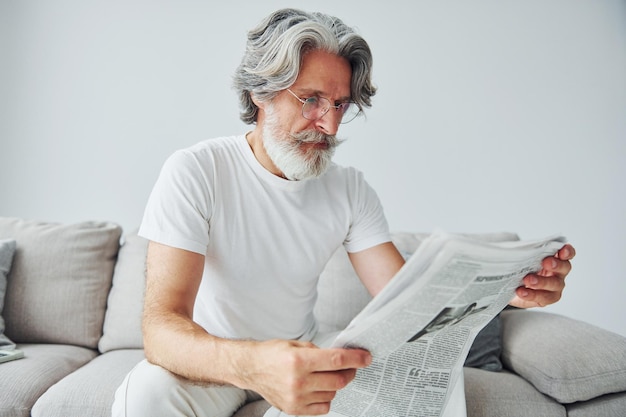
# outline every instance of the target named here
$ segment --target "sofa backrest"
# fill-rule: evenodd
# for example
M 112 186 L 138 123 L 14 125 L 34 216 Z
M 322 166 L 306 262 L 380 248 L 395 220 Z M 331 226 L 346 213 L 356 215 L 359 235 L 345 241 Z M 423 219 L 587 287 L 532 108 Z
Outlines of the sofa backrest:
M 33 221 L 14 218 L 0 217 L 0 239 L 9 238 L 16 240 L 16 249 L 7 281 L 4 308 L 1 313 L 5 320 L 5 334 L 15 343 L 43 343 L 70 344 L 95 349 L 101 336 L 105 310 L 122 231 L 118 225 L 108 222 L 84 222 L 68 225 Z
M 103 352 L 112 350 L 142 348 L 141 320 L 145 285 L 145 264 L 148 242 L 134 233 L 124 236 L 120 247 L 121 228 L 113 223 L 103 222 L 88 222 L 66 225 L 0 217 L 0 239 L 11 238 L 16 240 L 17 247 L 8 279 L 5 307 L 1 313 L 6 322 L 6 335 L 16 343 L 61 343 L 96 348 Z M 356 314 L 370 301 L 371 297 L 360 282 L 351 265 L 345 250 L 341 247 L 336 251 L 321 275 L 318 287 L 319 292 L 315 312 L 322 332 L 334 331 L 344 329 Z M 429 234 L 423 233 L 392 233 L 393 241 L 404 256 L 408 257 Z M 489 241 L 518 240 L 517 235 L 510 233 L 474 235 Z

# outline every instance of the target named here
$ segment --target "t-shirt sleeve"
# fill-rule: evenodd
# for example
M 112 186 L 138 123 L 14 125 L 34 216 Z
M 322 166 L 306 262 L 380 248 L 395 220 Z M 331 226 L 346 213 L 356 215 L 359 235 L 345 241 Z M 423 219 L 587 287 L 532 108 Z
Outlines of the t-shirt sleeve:
M 149 240 L 205 255 L 209 240 L 209 227 L 212 210 L 212 196 L 209 186 L 212 182 L 193 153 L 182 150 L 176 152 L 166 160 L 150 195 L 145 209 L 143 219 L 139 231 L 139 235 Z
M 352 196 L 353 200 L 353 219 L 349 229 L 347 238 L 344 242 L 345 249 L 349 252 L 357 252 L 370 248 L 379 244 L 391 241 L 391 237 L 388 225 L 381 202 L 373 188 L 366 182 L 362 173 L 357 170 L 354 178 L 354 182 L 351 186 L 353 192 Z

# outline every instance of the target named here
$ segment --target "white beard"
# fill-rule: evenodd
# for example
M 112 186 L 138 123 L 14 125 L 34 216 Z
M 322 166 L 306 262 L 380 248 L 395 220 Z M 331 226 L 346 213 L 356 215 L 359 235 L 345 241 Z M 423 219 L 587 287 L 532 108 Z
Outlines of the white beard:
M 336 148 L 342 141 L 332 135 L 327 135 L 318 131 L 308 130 L 293 134 L 281 132 L 277 115 L 271 108 L 267 108 L 265 123 L 263 127 L 263 143 L 266 153 L 274 164 L 288 180 L 303 180 L 318 177 L 324 173 L 330 165 Z M 319 149 L 312 147 L 305 149 L 302 145 L 317 143 L 325 142 L 328 146 L 324 149 Z

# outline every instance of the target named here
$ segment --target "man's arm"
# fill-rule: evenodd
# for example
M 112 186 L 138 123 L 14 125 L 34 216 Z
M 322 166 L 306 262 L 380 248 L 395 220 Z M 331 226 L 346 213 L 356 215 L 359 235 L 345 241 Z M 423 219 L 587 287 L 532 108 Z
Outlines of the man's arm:
M 348 254 L 354 269 L 362 282 L 372 296 L 377 295 L 382 289 L 400 269 L 405 263 L 404 259 L 400 253 L 392 242 L 386 242 L 365 250 Z
M 311 343 L 285 340 L 274 340 L 262 342 L 224 339 L 211 335 L 193 321 L 193 307 L 203 273 L 204 256 L 191 252 L 156 243 L 150 241 L 147 259 L 147 278 L 143 322 L 144 346 L 147 359 L 151 362 L 193 381 L 226 383 L 257 392 L 279 409 L 294 415 L 307 415 L 326 414 L 337 390 L 346 386 L 354 377 L 357 369 L 369 365 L 371 357 L 368 352 L 356 349 L 319 349 Z

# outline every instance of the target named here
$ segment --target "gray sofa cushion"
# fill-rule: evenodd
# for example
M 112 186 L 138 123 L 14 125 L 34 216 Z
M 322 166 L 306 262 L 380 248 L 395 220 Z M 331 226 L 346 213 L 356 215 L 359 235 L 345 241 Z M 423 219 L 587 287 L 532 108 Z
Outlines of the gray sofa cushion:
M 626 338 L 583 322 L 550 313 L 524 310 L 509 310 L 502 313 L 503 321 L 503 344 L 502 359 L 505 366 L 520 375 L 534 385 L 539 391 L 548 395 L 563 403 L 570 403 L 588 400 L 606 394 L 626 391 Z
M 566 416 L 566 410 L 563 406 L 552 399 L 540 393 L 530 384 L 518 376 L 506 371 L 496 373 L 474 368 L 464 368 L 467 415 L 473 417 L 542 417 L 553 417 Z
M 114 265 L 119 246 L 121 228 L 115 224 L 102 222 L 85 222 L 69 225 L 31 221 L 12 218 L 0 218 L 0 238 L 11 237 L 17 241 L 17 247 L 8 281 L 4 312 L 7 336 L 17 343 L 59 343 L 95 348 L 101 336 L 107 297 L 110 287 Z
M 618 417 L 623 417 L 626 413 L 626 393 L 620 393 L 618 394 L 610 394 L 595 398 L 589 401 L 567 404 L 566 408 L 568 417 L 611 416 Z
M 0 242 L 0 348 L 5 349 L 10 348 L 14 348 L 15 344 L 4 334 L 5 324 L 2 314 L 7 284 L 7 277 L 11 267 L 16 245 L 15 239 L 2 239 Z
M 107 309 L 104 324 L 103 335 L 99 343 L 99 351 L 106 352 L 116 349 L 126 349 L 143 348 L 143 342 L 141 328 L 145 282 L 146 257 L 148 244 L 147 240 L 134 233 L 125 237 L 124 241 L 120 249 L 113 277 L 112 287 L 108 298 Z
M 37 401 L 32 411 L 32 417 L 110 417 L 114 394 L 128 372 L 145 357 L 141 349 L 112 351 L 101 355 L 73 373 L 69 375 L 53 386 Z
M 3 363 L 0 367 L 0 390 L 2 401 L 0 401 L 0 417 L 29 417 L 31 408 L 38 398 L 51 386 L 95 357 L 98 353 L 93 350 L 81 347 L 64 345 L 46 345 L 42 344 L 34 345 L 24 344 L 17 347 L 25 353 L 25 359 Z

